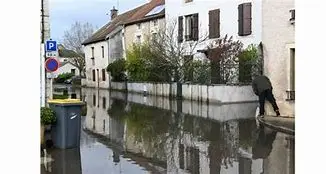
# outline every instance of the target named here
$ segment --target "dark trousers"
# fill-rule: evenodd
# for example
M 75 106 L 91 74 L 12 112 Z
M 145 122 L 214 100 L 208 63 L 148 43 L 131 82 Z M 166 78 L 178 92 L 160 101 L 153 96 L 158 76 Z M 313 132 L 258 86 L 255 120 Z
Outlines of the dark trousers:
M 259 111 L 260 115 L 264 115 L 265 114 L 265 110 L 264 105 L 265 107 L 265 101 L 266 99 L 271 103 L 273 108 L 275 112 L 279 110 L 278 105 L 277 107 L 276 101 L 274 97 L 271 89 L 270 89 L 263 91 L 259 96 L 260 109 Z

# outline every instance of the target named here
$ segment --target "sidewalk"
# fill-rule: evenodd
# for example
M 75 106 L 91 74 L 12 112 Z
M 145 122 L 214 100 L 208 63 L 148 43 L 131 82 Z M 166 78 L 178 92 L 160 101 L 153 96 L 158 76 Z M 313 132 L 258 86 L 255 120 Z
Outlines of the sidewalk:
M 293 135 L 295 134 L 295 118 L 291 117 L 282 117 L 268 116 L 264 116 L 264 118 L 259 117 L 257 118 L 258 120 L 261 124 L 276 130 L 282 132 Z

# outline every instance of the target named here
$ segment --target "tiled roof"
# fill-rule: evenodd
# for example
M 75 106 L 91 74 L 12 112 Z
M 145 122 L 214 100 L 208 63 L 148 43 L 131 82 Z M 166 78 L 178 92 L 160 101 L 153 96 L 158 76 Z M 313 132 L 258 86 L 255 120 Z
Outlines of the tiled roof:
M 165 10 L 164 10 L 159 13 L 149 16 L 144 16 L 148 13 L 153 9 L 158 6 L 160 5 L 164 5 L 165 4 L 165 0 L 150 0 L 152 1 L 146 4 L 132 16 L 129 20 L 125 22 L 126 25 L 135 24 L 133 23 L 143 22 L 143 21 L 151 19 L 160 17 L 164 17 L 165 15 Z
M 157 6 L 164 4 L 165 4 L 165 0 L 151 0 L 151 2 L 147 3 L 136 8 L 126 12 L 117 16 L 111 21 L 98 30 L 88 39 L 83 42 L 83 45 L 94 43 L 105 40 L 107 35 L 111 33 L 113 31 L 119 26 L 124 24 L 129 25 L 135 23 L 140 22 L 151 19 L 156 18 L 164 17 L 165 15 L 165 10 L 157 14 L 149 16 L 144 16 L 150 11 Z
M 128 19 L 132 16 L 140 9 L 145 5 L 141 6 L 126 12 L 117 16 L 111 21 L 95 32 L 90 38 L 83 42 L 83 45 L 85 45 L 101 41 L 104 41 L 107 35 L 110 33 L 120 25 L 124 24 Z

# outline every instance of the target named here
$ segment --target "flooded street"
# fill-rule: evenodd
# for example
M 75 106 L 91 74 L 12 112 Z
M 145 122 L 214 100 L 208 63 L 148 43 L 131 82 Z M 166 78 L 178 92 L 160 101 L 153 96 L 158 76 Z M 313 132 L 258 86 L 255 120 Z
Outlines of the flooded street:
M 81 149 L 58 150 L 49 148 L 46 161 L 41 163 L 42 174 L 120 174 L 164 173 L 219 174 L 294 174 L 294 137 L 262 127 L 258 128 L 254 117 L 257 105 L 256 103 L 242 103 L 221 105 L 201 103 L 196 101 L 184 101 L 170 100 L 166 98 L 150 96 L 145 96 L 138 94 L 128 94 L 120 92 L 113 92 L 88 88 L 81 89 L 69 89 L 69 95 L 87 101 L 87 114 L 82 118 Z

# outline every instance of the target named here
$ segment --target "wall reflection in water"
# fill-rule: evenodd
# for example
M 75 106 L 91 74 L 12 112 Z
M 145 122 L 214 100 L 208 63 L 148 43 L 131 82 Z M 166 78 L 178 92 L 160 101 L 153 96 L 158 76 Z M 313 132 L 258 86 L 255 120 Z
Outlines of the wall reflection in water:
M 41 173 L 46 174 L 80 174 L 82 173 L 81 160 L 80 149 L 78 148 L 74 148 L 76 149 L 65 149 L 67 150 L 56 149 L 50 150 L 46 157 L 47 158 L 52 160 L 52 162 L 50 162 L 44 165 L 41 165 Z
M 294 174 L 294 138 L 290 136 L 265 128 L 257 129 L 254 118 L 256 103 L 246 103 L 222 105 L 209 104 L 187 101 L 172 101 L 165 98 L 155 97 L 145 97 L 140 95 L 111 92 L 105 90 L 83 89 L 83 95 L 87 103 L 87 114 L 84 128 L 92 132 L 105 137 L 110 143 L 123 150 L 114 152 L 113 159 L 117 164 L 123 158 L 129 157 L 149 171 L 163 171 L 163 173 L 224 174 L 232 173 L 245 174 Z

